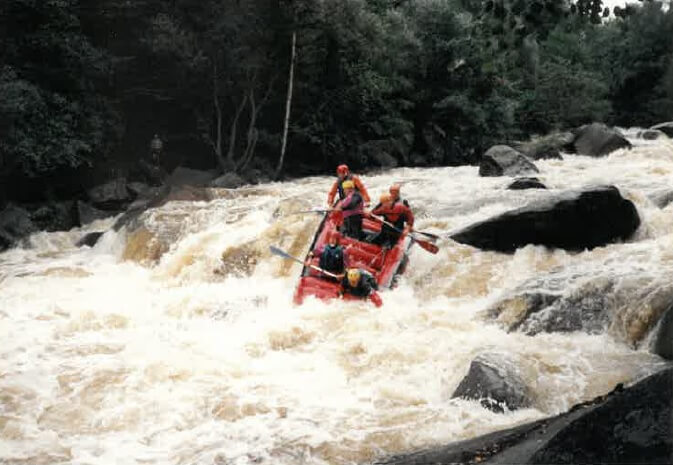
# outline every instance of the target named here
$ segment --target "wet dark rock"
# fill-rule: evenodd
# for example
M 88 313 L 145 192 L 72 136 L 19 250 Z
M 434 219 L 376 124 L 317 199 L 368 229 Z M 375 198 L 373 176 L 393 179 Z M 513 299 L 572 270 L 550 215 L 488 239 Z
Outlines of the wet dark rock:
M 541 306 L 537 308 L 531 308 L 527 315 L 518 324 L 514 324 L 510 329 L 520 331 L 530 335 L 535 335 L 541 333 L 582 331 L 591 334 L 598 334 L 604 332 L 611 321 L 609 312 L 611 308 L 610 300 L 613 296 L 614 290 L 614 283 L 609 280 L 598 279 L 597 281 L 591 281 L 574 290 L 568 295 L 556 299 L 547 306 Z
M 92 247 L 97 243 L 100 238 L 105 232 L 90 232 L 85 235 L 77 241 L 76 246 L 79 247 L 85 246 Z
M 648 130 L 640 131 L 637 133 L 637 137 L 646 140 L 654 140 L 667 136 L 661 131 L 657 130 L 653 130 Z
M 503 299 L 492 306 L 486 312 L 489 318 L 498 319 L 509 331 L 517 329 L 530 315 L 538 312 L 549 307 L 562 297 L 561 295 L 538 291 L 516 291 L 515 295 Z
M 455 241 L 486 250 L 510 252 L 529 244 L 543 245 L 548 247 L 579 251 L 589 249 L 619 240 L 628 239 L 636 230 L 641 223 L 637 210 L 632 202 L 623 198 L 615 186 L 597 186 L 574 191 L 568 191 L 494 217 L 467 227 L 451 236 Z
M 671 306 L 662 317 L 659 324 L 656 329 L 652 351 L 655 353 L 668 360 L 673 360 L 673 306 Z
M 245 180 L 240 176 L 233 172 L 229 172 L 213 180 L 210 184 L 211 187 L 220 188 L 237 188 L 245 184 Z
M 528 388 L 521 378 L 515 365 L 504 357 L 496 354 L 481 354 L 471 362 L 469 370 L 452 395 L 453 398 L 461 398 L 479 400 L 483 407 L 501 414 L 505 409 L 514 410 L 531 406 L 531 396 Z
M 38 229 L 51 232 L 56 231 L 66 231 L 76 227 L 80 226 L 79 212 L 75 203 L 71 201 L 67 202 L 54 202 L 41 205 L 31 213 L 31 219 L 33 223 Z
M 131 194 L 133 198 L 137 198 L 141 196 L 151 188 L 150 186 L 144 183 L 140 182 L 129 182 L 127 185 L 127 189 Z
M 534 177 L 521 177 L 523 178 L 518 178 L 507 187 L 507 189 L 512 190 L 537 189 L 548 189 L 538 178 Z
M 97 209 L 85 202 L 77 201 L 76 207 L 80 225 L 85 225 L 90 223 L 98 219 L 108 217 L 115 213 Z
M 113 225 L 115 232 L 125 226 L 129 226 L 133 229 L 133 224 L 138 217 L 145 211 L 152 208 L 158 208 L 167 203 L 173 201 L 188 201 L 192 202 L 209 201 L 213 199 L 211 192 L 206 188 L 195 187 L 187 185 L 175 186 L 166 185 L 159 188 L 151 189 L 145 193 L 146 197 L 140 198 L 135 201 Z
M 177 167 L 166 180 L 166 184 L 173 186 L 183 186 L 185 185 L 197 187 L 207 187 L 217 176 L 217 172 L 213 171 L 205 171 L 182 167 Z
M 117 178 L 106 183 L 95 187 L 91 189 L 87 192 L 91 204 L 98 209 L 110 211 L 120 211 L 126 208 L 134 198 L 129 192 L 126 185 L 126 180 L 123 178 Z
M 15 245 L 21 239 L 38 230 L 36 226 L 31 219 L 31 214 L 25 209 L 9 203 L 0 213 L 0 251 L 5 250 Z
M 469 463 L 508 464 L 662 464 L 673 464 L 673 427 L 670 414 L 673 404 L 673 369 L 668 369 L 650 376 L 630 387 L 619 385 L 610 393 L 574 407 L 569 411 L 563 414 L 472 439 L 382 460 L 377 464 L 404 465 Z
M 479 168 L 479 176 L 516 176 L 529 173 L 535 173 L 539 172 L 536 166 L 520 152 L 506 145 L 496 145 L 487 150 L 483 156 Z
M 666 189 L 656 192 L 649 196 L 650 200 L 657 206 L 660 208 L 664 208 L 668 205 L 673 201 L 673 190 Z
M 649 128 L 652 130 L 657 130 L 662 132 L 666 134 L 669 138 L 673 138 L 673 121 L 669 121 L 671 122 L 666 122 L 655 125 Z
M 605 125 L 600 123 L 593 123 L 581 127 L 576 130 L 576 136 L 573 145 L 577 154 L 595 157 L 600 157 L 605 156 L 614 151 L 623 148 L 631 149 L 632 145 L 620 132 L 613 128 L 609 128 Z
M 574 134 L 570 132 L 560 132 L 533 139 L 530 141 L 517 144 L 514 148 L 533 160 L 548 159 L 562 159 L 560 152 L 569 150 L 575 138 Z

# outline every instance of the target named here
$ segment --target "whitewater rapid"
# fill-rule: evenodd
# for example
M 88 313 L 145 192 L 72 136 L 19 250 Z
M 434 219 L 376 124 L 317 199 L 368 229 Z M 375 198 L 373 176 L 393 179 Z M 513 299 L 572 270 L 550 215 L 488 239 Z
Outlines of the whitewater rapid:
M 512 255 L 484 252 L 443 239 L 437 256 L 414 247 L 407 273 L 395 290 L 383 294 L 385 305 L 380 309 L 354 302 L 323 303 L 312 299 L 299 308 L 290 303 L 300 266 L 268 255 L 268 245 L 279 245 L 303 257 L 321 218 L 290 213 L 324 203 L 332 177 L 315 177 L 216 192 L 212 202 L 172 202 L 143 216 L 146 228 L 171 243 L 158 254 L 146 253 L 151 246 L 124 231 L 108 231 L 94 248 L 76 248 L 74 244 L 85 232 L 109 229 L 114 220 L 100 220 L 76 231 L 34 234 L 27 245 L 0 254 L 0 460 L 9 464 L 333 464 L 364 463 L 380 456 L 463 439 L 552 415 L 660 369 L 665 362 L 648 352 L 647 339 L 632 341 L 627 328 L 611 327 L 601 334 L 561 333 L 530 335 L 506 332 L 500 322 L 485 317 L 485 309 L 534 278 L 542 289 L 558 293 L 558 281 L 578 287 L 601 275 L 624 284 L 622 291 L 643 280 L 656 291 L 673 272 L 673 204 L 659 210 L 649 196 L 673 186 L 673 140 L 637 141 L 633 150 L 620 150 L 600 159 L 565 154 L 565 160 L 538 161 L 539 177 L 549 190 L 506 191 L 511 178 L 480 178 L 475 167 L 391 170 L 361 177 L 375 198 L 396 181 L 417 215 L 417 228 L 446 236 L 449 232 L 552 193 L 593 184 L 613 184 L 637 206 L 643 223 L 632 240 L 576 254 L 529 245 Z M 476 402 L 450 398 L 474 358 L 482 352 L 506 354 L 515 360 L 534 395 L 532 408 L 497 415 Z M 641 311 L 637 297 L 623 302 L 633 314 Z

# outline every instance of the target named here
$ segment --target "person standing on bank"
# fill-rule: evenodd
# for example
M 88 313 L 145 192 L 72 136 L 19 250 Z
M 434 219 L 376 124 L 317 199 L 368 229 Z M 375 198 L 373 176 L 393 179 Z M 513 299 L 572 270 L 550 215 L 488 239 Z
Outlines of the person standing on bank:
M 364 209 L 364 201 L 359 191 L 355 189 L 355 183 L 351 180 L 347 180 L 342 183 L 345 198 L 338 203 L 334 210 L 343 212 L 343 218 L 342 233 L 346 236 L 351 237 L 360 241 L 362 234 L 362 225 Z
M 345 198 L 346 194 L 343 187 L 343 183 L 347 181 L 352 181 L 356 190 L 358 191 L 363 199 L 365 207 L 368 207 L 370 203 L 370 197 L 364 185 L 358 176 L 353 175 L 350 171 L 347 165 L 343 164 L 337 167 L 337 179 L 334 183 L 328 195 L 327 203 L 330 208 L 334 205 L 335 196 L 336 196 L 338 192 L 339 200 L 343 200 Z
M 158 134 L 154 134 L 154 135 L 150 143 L 150 151 L 152 163 L 157 167 L 161 166 L 160 165 L 160 158 L 163 148 L 163 141 L 159 138 Z

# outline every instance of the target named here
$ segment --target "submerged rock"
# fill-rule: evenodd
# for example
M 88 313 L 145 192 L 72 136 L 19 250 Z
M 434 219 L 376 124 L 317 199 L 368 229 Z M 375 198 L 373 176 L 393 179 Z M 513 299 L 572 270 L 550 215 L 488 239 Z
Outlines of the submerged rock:
M 525 245 L 532 244 L 577 251 L 592 248 L 616 241 L 628 239 L 636 230 L 641 223 L 637 210 L 632 202 L 623 198 L 615 186 L 598 186 L 576 191 L 568 191 L 494 217 L 467 227 L 451 236 L 456 241 L 482 249 L 505 252 L 512 252 Z
M 533 160 L 548 159 L 563 159 L 559 151 L 567 151 L 575 139 L 575 135 L 570 132 L 556 132 L 545 136 L 533 139 L 527 142 L 523 142 L 516 145 L 515 148 L 525 155 Z
M 518 178 L 507 187 L 508 190 L 513 190 L 536 189 L 548 189 L 545 185 L 541 183 L 539 179 L 535 177 L 524 177 L 522 178 Z
M 528 173 L 535 173 L 539 172 L 536 166 L 520 152 L 506 145 L 496 145 L 487 150 L 483 156 L 479 168 L 479 176 L 515 176 Z
M 649 129 L 651 130 L 646 130 L 640 131 L 637 133 L 637 137 L 646 140 L 656 140 L 660 138 L 661 137 L 665 137 L 665 133 L 661 132 L 663 131 Z
M 567 332 L 580 331 L 592 334 L 607 332 L 615 339 L 626 342 L 633 347 L 638 347 L 656 326 L 673 301 L 673 285 L 665 272 L 643 272 L 625 271 L 620 274 L 609 268 L 602 272 L 603 266 L 599 264 L 593 269 L 573 270 L 569 268 L 531 278 L 512 291 L 510 295 L 502 299 L 486 310 L 485 316 L 494 320 L 509 331 L 520 331 L 533 336 L 542 332 Z
M 454 392 L 452 397 L 479 400 L 483 407 L 501 414 L 505 409 L 514 410 L 531 406 L 531 396 L 528 388 L 521 378 L 515 365 L 504 357 L 494 354 L 481 354 L 472 361 L 468 372 Z
M 614 128 L 609 128 L 605 125 L 600 123 L 594 123 L 580 127 L 576 131 L 576 137 L 573 143 L 576 152 L 581 155 L 586 155 L 594 157 L 600 157 L 605 156 L 614 151 L 622 148 L 626 148 L 630 149 L 632 147 L 631 143 Z
M 649 198 L 656 206 L 660 208 L 664 208 L 668 205 L 673 201 L 673 190 L 666 189 L 658 191 L 650 195 Z
M 100 238 L 105 232 L 90 232 L 85 235 L 77 241 L 76 246 L 79 247 L 85 246 L 92 247 L 97 243 Z
M 625 390 L 620 384 L 610 393 L 574 407 L 569 411 L 563 414 L 472 439 L 382 460 L 377 464 L 404 465 L 467 463 L 510 464 L 576 464 L 602 463 L 623 464 L 671 464 L 673 457 L 673 439 L 670 413 L 673 406 L 673 369 L 668 369 L 650 376 Z
M 106 183 L 95 187 L 88 191 L 88 197 L 92 205 L 97 208 L 103 210 L 119 211 L 124 209 L 132 200 L 133 196 L 128 190 L 126 184 L 126 179 L 122 178 L 117 178 Z

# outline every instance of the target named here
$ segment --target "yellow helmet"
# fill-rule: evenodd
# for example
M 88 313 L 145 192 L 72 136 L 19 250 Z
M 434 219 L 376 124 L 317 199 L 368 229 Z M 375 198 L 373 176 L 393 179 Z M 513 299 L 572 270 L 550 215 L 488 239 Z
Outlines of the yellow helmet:
M 353 189 L 355 186 L 354 182 L 351 180 L 347 180 L 343 182 L 342 187 L 344 189 Z
M 380 196 L 380 203 L 383 203 L 381 204 L 388 202 L 393 199 L 392 198 L 391 195 L 387 193 L 385 193 Z
M 361 273 L 359 269 L 355 268 L 352 268 L 347 271 L 347 278 L 349 282 L 351 285 L 355 285 L 358 281 L 360 279 Z

